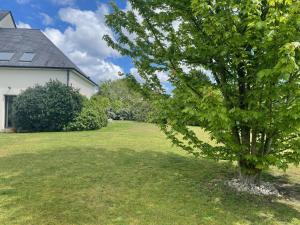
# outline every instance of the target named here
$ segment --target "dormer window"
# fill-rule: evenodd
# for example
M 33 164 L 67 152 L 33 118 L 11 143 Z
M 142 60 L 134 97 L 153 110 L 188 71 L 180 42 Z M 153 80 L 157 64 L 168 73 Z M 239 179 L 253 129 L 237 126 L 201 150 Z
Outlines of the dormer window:
M 9 52 L 0 52 L 0 61 L 10 61 L 14 54 L 15 53 Z
M 26 52 L 25 54 L 24 52 L 22 56 L 21 56 L 19 61 L 24 62 L 31 62 L 33 59 L 35 55 L 35 53 L 30 52 Z

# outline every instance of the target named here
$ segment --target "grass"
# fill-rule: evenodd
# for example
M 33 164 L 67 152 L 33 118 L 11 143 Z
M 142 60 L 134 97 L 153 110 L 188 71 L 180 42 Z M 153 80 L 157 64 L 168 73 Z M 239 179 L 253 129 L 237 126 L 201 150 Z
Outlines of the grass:
M 179 149 L 172 147 L 155 126 L 148 124 L 129 122 L 114 122 L 106 128 L 99 131 L 85 132 L 61 133 L 13 134 L 0 134 L 0 224 L 7 225 L 13 224 L 32 225 L 61 224 L 65 225 L 74 224 L 99 224 L 104 225 L 117 224 L 121 225 L 130 224 L 160 225 L 233 224 L 300 224 L 300 205 L 298 200 L 300 176 L 299 168 L 293 168 L 284 174 L 275 170 L 264 177 L 269 180 L 288 183 L 295 193 L 295 199 L 291 201 L 251 196 L 246 194 L 238 194 L 222 185 L 225 180 L 233 176 L 235 172 L 233 166 L 227 163 L 217 163 L 212 161 L 195 159 L 187 155 Z

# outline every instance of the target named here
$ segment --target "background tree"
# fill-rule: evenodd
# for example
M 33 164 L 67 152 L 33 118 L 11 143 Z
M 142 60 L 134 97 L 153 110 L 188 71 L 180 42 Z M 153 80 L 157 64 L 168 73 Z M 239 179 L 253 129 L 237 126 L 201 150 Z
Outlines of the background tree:
M 122 54 L 132 58 L 136 67 L 148 86 L 156 93 L 164 93 L 156 74 L 162 71 L 169 73 L 169 80 L 175 88 L 173 96 L 163 100 L 161 126 L 169 138 L 176 144 L 193 154 L 216 159 L 238 160 L 242 179 L 247 182 L 258 182 L 261 171 L 272 165 L 285 169 L 289 163 L 298 164 L 300 159 L 300 144 L 299 133 L 300 111 L 299 67 L 300 53 L 300 3 L 296 0 L 220 0 L 216 1 L 198 0 L 129 0 L 132 9 L 124 11 L 112 4 L 113 11 L 105 20 L 115 33 L 114 37 L 104 36 L 107 43 Z M 193 131 L 186 125 L 186 121 L 194 117 L 219 145 L 212 146 L 199 140 Z
M 107 113 L 107 108 L 109 105 L 108 99 L 100 97 L 101 96 L 94 96 L 90 99 L 84 98 L 84 100 L 83 107 L 81 111 L 65 128 L 65 130 L 72 131 L 94 130 L 96 130 L 107 126 L 108 122 Z
M 101 84 L 100 86 L 98 95 L 105 98 L 109 100 L 108 112 L 108 116 L 112 119 L 117 120 L 123 120 L 146 121 L 150 121 L 151 119 L 152 106 L 148 100 L 142 95 L 139 89 L 140 88 L 133 76 L 129 75 L 124 76 L 124 78 L 118 80 L 112 81 L 107 81 Z

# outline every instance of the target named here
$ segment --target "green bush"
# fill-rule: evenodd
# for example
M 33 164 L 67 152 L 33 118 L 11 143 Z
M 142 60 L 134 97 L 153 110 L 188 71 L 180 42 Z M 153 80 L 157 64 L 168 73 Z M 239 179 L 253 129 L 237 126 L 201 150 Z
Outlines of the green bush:
M 113 81 L 108 81 L 101 84 L 100 89 L 98 95 L 109 99 L 108 117 L 114 120 L 132 120 L 136 121 L 151 122 L 150 117 L 153 110 L 153 106 L 149 100 L 145 99 L 140 90 L 140 86 L 132 76 L 127 76 L 125 78 Z
M 29 131 L 33 132 L 38 131 L 60 131 L 79 114 L 83 106 L 83 99 L 78 90 L 67 86 L 58 81 L 53 81 L 51 80 L 43 86 L 39 85 L 32 88 L 29 88 L 20 94 L 15 100 L 13 106 L 13 119 L 15 128 L 19 131 Z
M 84 103 L 84 106 L 80 114 L 76 117 L 74 121 L 68 124 L 68 125 L 65 130 L 73 131 L 94 130 L 107 126 L 108 120 L 106 113 L 107 103 L 106 99 L 97 97 L 99 98 L 94 98 L 90 100 L 86 100 Z

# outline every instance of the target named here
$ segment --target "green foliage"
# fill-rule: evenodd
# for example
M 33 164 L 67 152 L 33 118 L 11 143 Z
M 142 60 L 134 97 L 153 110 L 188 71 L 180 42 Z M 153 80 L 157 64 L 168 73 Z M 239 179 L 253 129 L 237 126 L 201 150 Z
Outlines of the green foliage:
M 15 99 L 13 106 L 13 115 L 15 128 L 19 131 L 61 131 L 68 123 L 74 119 L 81 110 L 83 105 L 83 98 L 80 94 L 79 91 L 65 85 L 58 81 L 50 81 L 43 86 L 39 85 L 32 88 L 28 88 Z
M 271 165 L 284 169 L 291 163 L 298 164 L 300 160 L 300 137 L 299 133 L 300 117 L 300 74 L 299 70 L 300 62 L 300 1 L 266 0 L 259 1 L 245 0 L 220 0 L 216 1 L 196 0 L 129 0 L 133 9 L 125 12 L 112 3 L 113 11 L 105 20 L 115 33 L 115 37 L 104 36 L 108 44 L 122 54 L 132 58 L 139 73 L 146 81 L 145 85 L 154 92 L 153 96 L 158 102 L 162 111 L 159 121 L 163 130 L 173 142 L 193 154 L 216 159 L 238 160 L 246 176 L 256 175 Z M 189 120 L 194 120 L 204 128 L 219 145 L 214 146 L 200 140 L 187 125 Z M 159 95 L 163 90 L 156 74 L 162 71 L 169 73 L 169 80 L 175 88 L 172 96 Z
M 107 99 L 96 97 L 90 100 L 86 99 L 84 103 L 84 106 L 82 110 L 78 116 L 71 123 L 70 122 L 66 128 L 66 130 L 75 131 L 92 130 L 96 130 L 101 128 L 107 126 L 108 121 L 106 113 L 106 109 L 108 104 Z
M 146 121 L 150 121 L 150 115 L 152 108 L 152 106 L 148 100 L 142 95 L 140 89 L 139 91 L 140 86 L 132 76 L 127 76 L 125 78 L 113 81 L 108 81 L 103 83 L 100 87 L 99 96 L 105 97 L 105 98 L 109 99 L 109 103 L 108 114 L 109 118 L 116 120 L 123 120 Z

